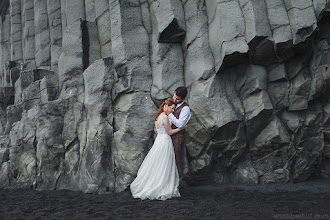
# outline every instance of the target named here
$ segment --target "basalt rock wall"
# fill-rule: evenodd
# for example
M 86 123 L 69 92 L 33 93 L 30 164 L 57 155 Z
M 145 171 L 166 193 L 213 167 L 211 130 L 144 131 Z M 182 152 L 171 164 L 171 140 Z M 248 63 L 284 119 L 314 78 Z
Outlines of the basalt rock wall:
M 40 190 L 66 189 L 83 191 L 89 193 L 101 193 L 125 190 L 133 180 L 141 163 L 154 141 L 153 119 L 159 105 L 165 99 L 170 98 L 177 86 L 186 86 L 189 92 L 187 99 L 193 113 L 187 129 L 186 145 L 183 151 L 184 179 L 191 184 L 199 184 L 205 181 L 215 183 L 288 183 L 308 180 L 313 177 L 327 178 L 330 174 L 330 5 L 329 0 L 107 0 L 5 0 L 0 3 L 0 188 L 30 188 Z

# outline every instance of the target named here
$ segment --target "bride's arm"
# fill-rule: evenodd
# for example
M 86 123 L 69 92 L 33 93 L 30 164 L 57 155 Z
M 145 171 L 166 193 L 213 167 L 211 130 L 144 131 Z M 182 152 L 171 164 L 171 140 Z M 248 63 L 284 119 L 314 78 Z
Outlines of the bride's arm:
M 172 129 L 170 125 L 169 120 L 167 115 L 166 114 L 163 118 L 164 125 L 167 133 L 170 135 L 172 135 L 186 128 L 188 126 L 186 125 L 185 127 L 181 128 Z

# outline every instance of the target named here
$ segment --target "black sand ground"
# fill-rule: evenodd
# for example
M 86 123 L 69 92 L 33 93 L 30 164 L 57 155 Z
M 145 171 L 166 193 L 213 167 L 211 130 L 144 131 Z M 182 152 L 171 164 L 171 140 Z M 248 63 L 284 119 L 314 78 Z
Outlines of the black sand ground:
M 128 191 L 103 195 L 87 194 L 65 190 L 51 191 L 17 190 L 0 190 L 0 219 L 230 219 L 319 219 L 330 219 L 330 180 L 318 180 L 296 184 L 252 185 L 239 185 L 231 186 L 227 185 L 215 186 L 210 186 L 186 187 L 180 190 L 182 197 L 163 201 L 156 201 L 133 199 Z

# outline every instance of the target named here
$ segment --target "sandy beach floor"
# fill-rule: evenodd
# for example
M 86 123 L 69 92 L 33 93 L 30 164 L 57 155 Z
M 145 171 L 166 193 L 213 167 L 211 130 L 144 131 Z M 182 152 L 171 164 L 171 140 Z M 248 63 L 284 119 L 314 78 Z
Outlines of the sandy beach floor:
M 0 219 L 122 219 L 234 219 L 311 219 L 330 219 L 330 180 L 318 180 L 295 184 L 249 185 L 225 185 L 215 186 L 211 185 L 195 186 L 188 186 L 180 190 L 182 197 L 163 201 L 153 201 L 147 200 L 143 201 L 132 198 L 130 192 L 126 191 L 121 193 L 113 193 L 102 195 L 84 193 L 65 190 L 47 191 L 25 190 L 0 190 Z

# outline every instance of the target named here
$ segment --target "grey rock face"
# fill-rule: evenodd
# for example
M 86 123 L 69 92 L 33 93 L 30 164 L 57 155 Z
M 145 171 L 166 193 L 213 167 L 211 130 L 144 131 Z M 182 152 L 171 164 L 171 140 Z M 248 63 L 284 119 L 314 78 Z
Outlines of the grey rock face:
M 103 58 L 110 57 L 112 52 L 111 51 L 111 45 L 112 47 L 111 40 L 111 23 L 109 13 L 109 0 L 97 0 L 99 1 L 95 1 L 95 10 L 96 22 L 98 29 L 98 37 L 101 48 L 101 53 Z
M 7 68 L 8 64 L 10 60 L 10 49 L 11 45 L 10 40 L 10 15 L 4 15 L 0 17 L 1 24 L 0 27 L 1 27 L 0 34 L 0 40 L 1 44 L 0 45 L 1 49 L 0 62 L 0 70 L 2 71 L 0 75 L 2 81 L 1 85 L 4 86 L 10 86 L 10 76 L 9 71 Z
M 21 10 L 21 1 L 17 0 L 11 0 L 10 3 L 10 12 L 11 30 L 10 34 L 11 40 L 11 60 L 14 61 L 22 61 L 23 56 L 22 49 L 22 37 L 21 39 L 22 31 Z
M 115 99 L 119 93 L 131 91 L 150 91 L 152 80 L 150 61 L 150 42 L 147 30 L 144 26 L 140 3 L 133 1 L 125 1 L 121 2 L 117 0 L 110 0 L 109 4 L 110 10 L 111 29 L 112 49 L 112 54 L 117 54 L 113 58 L 115 69 L 115 82 L 112 99 Z
M 161 1 L 149 1 L 151 5 L 152 17 L 154 24 L 154 29 L 157 40 L 164 43 L 167 42 L 175 43 L 182 42 L 185 36 L 185 25 L 184 14 L 181 1 L 177 0 L 165 0 Z
M 182 48 L 179 44 L 171 43 L 159 43 L 159 41 L 161 34 L 166 32 L 163 36 L 167 35 L 168 39 L 160 42 L 171 42 L 171 33 L 170 32 L 176 22 L 180 22 L 179 18 L 183 16 L 183 10 L 180 1 L 150 1 L 150 13 L 152 26 L 151 47 L 151 62 L 152 66 L 151 67 L 154 73 L 152 76 L 151 96 L 156 102 L 171 97 L 177 87 L 184 85 L 183 66 L 184 60 Z M 169 8 L 174 7 L 175 4 L 180 4 L 174 12 Z M 185 24 L 181 22 L 181 26 Z
M 183 47 L 185 60 L 184 61 L 184 77 L 185 85 L 189 86 L 195 81 L 201 79 L 206 79 L 214 73 L 214 61 L 210 47 L 208 43 L 209 34 L 208 33 L 208 26 L 207 13 L 206 8 L 203 1 L 187 1 L 184 5 L 184 9 L 186 24 L 186 38 L 184 42 L 185 47 Z
M 277 56 L 279 60 L 285 60 L 292 56 L 293 55 L 292 46 L 293 42 L 292 41 L 293 37 L 292 36 L 290 24 L 287 10 L 286 10 L 284 2 L 282 0 L 278 1 L 269 0 L 265 0 L 266 2 L 269 21 L 270 26 L 273 33 L 273 37 L 275 50 Z
M 0 92 L 0 130 L 0 134 L 3 134 L 5 130 L 6 122 L 7 124 L 7 119 L 6 108 L 14 103 L 14 89 L 11 87 L 1 87 Z
M 54 0 L 56 1 L 48 0 L 47 1 L 47 10 L 49 21 L 50 42 L 51 48 L 50 47 L 51 53 L 51 69 L 56 71 L 57 69 L 58 62 L 62 49 L 61 51 L 62 41 L 62 32 L 61 11 L 61 4 L 60 0 Z
M 85 146 L 81 152 L 80 167 L 82 179 L 80 181 L 87 185 L 87 189 L 85 192 L 106 192 L 115 188 L 114 175 L 114 170 L 112 160 L 112 150 L 114 108 L 111 99 L 111 91 L 114 83 L 113 79 L 114 73 L 113 64 L 111 59 L 107 58 L 108 59 L 97 60 L 85 70 L 83 74 L 84 78 L 85 92 L 85 97 L 84 104 L 86 111 L 86 129 Z
M 217 183 L 246 183 L 251 184 L 303 182 L 314 176 L 330 177 L 330 149 L 330 43 L 329 2 L 325 0 L 303 0 L 299 1 L 281 0 L 184 0 L 46 0 L 10 0 L 0 2 L 0 188 L 28 188 L 40 190 L 69 189 L 92 193 L 120 192 L 128 188 L 154 141 L 154 116 L 161 101 L 171 98 L 177 86 L 186 86 L 188 90 L 187 102 L 190 106 L 192 115 L 187 128 L 186 143 L 182 154 L 184 177 L 187 182 L 197 184 L 201 181 Z
M 287 10 L 291 28 L 292 28 L 293 38 L 293 44 L 297 44 L 303 41 L 312 34 L 317 25 L 316 23 L 316 19 L 314 11 L 313 4 L 312 0 L 296 1 L 294 1 L 284 0 L 285 5 Z
M 241 8 L 238 1 L 225 1 L 218 0 L 214 1 L 205 1 L 208 14 L 209 32 L 210 45 L 215 62 L 215 70 L 217 73 L 220 69 L 220 67 L 224 68 L 224 67 L 236 64 L 241 63 L 247 60 L 247 53 L 249 49 L 246 41 L 244 36 L 245 30 L 245 23 Z M 226 17 L 226 20 L 221 18 Z
M 85 1 L 83 0 L 78 0 L 74 1 L 68 0 L 61 0 L 61 13 L 65 15 L 62 20 L 62 26 L 66 27 L 69 26 L 75 22 L 80 19 L 84 19 L 85 21 L 86 16 L 85 3 L 84 5 Z
M 128 187 L 133 180 L 138 170 L 139 166 L 142 162 L 146 154 L 152 145 L 154 132 L 153 133 L 154 120 L 154 116 L 156 112 L 156 109 L 148 93 L 139 92 L 135 93 L 127 94 L 120 96 L 114 106 L 114 129 L 115 131 L 113 135 L 114 140 L 113 143 L 114 146 L 113 151 L 113 160 L 115 168 L 115 191 L 121 191 Z
M 24 63 L 27 62 L 35 62 L 35 36 L 34 15 L 34 0 L 25 0 L 24 2 L 22 10 L 22 25 L 24 40 L 22 43 L 23 51 L 23 59 Z
M 47 8 L 47 1 L 38 0 L 34 0 L 34 7 L 35 15 L 34 19 L 35 27 L 35 52 L 36 66 L 39 68 L 49 69 L 51 65 L 50 56 L 50 35 L 48 23 Z

